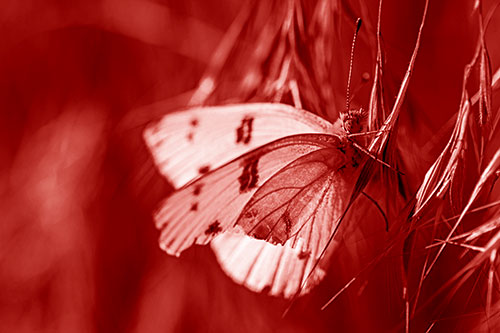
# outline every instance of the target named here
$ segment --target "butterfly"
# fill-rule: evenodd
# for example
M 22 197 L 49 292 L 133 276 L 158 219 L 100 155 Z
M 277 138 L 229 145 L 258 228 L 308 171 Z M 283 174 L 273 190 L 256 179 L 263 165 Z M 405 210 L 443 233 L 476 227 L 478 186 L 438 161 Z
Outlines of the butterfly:
M 347 207 L 363 162 L 367 158 L 355 146 L 349 135 L 362 131 L 364 114 L 363 110 L 351 110 L 340 115 L 341 119 L 334 124 L 309 112 L 285 104 L 271 103 L 249 103 L 209 107 L 197 107 L 168 114 L 144 131 L 144 139 L 161 174 L 172 183 L 176 191 L 162 202 L 154 215 L 157 227 L 161 230 L 160 247 L 171 255 L 177 256 L 194 244 L 204 245 L 210 243 L 223 270 L 235 281 L 254 291 L 288 298 L 308 292 L 324 278 L 330 255 L 335 251 L 336 241 L 331 242 L 331 237 L 336 230 Z

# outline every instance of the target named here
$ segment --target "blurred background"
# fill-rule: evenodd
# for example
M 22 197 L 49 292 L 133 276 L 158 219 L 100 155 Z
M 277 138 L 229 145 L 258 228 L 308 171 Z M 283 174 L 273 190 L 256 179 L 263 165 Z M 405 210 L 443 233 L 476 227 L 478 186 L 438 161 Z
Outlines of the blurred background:
M 365 259 L 348 257 L 334 259 L 327 279 L 313 292 L 297 301 L 286 318 L 281 317 L 290 302 L 253 293 L 232 282 L 220 269 L 209 247 L 194 246 L 177 259 L 160 252 L 151 212 L 173 188 L 157 172 L 141 137 L 144 127 L 170 111 L 187 106 L 202 77 L 212 73 L 218 88 L 203 101 L 208 104 L 230 101 L 269 101 L 271 96 L 242 85 L 246 66 L 244 45 L 258 45 L 261 22 L 280 22 L 286 2 L 215 0 L 146 0 L 40 1 L 2 2 L 0 13 L 0 281 L 0 332 L 245 332 L 404 331 L 405 307 L 402 291 L 401 252 L 389 253 L 384 261 L 362 272 L 366 275 L 323 311 L 319 309 L 367 263 Z M 419 53 L 400 122 L 404 132 L 400 147 L 408 175 L 404 185 L 408 198 L 414 195 L 426 172 L 446 144 L 459 106 L 465 65 L 471 61 L 478 39 L 478 23 L 473 1 L 431 1 Z M 309 62 L 313 78 L 326 73 L 325 83 L 304 98 L 304 107 L 334 121 L 344 104 L 350 46 L 356 17 L 364 19 L 356 51 L 353 76 L 353 107 L 367 107 L 374 73 L 378 1 L 295 1 L 309 26 L 319 5 L 325 6 L 317 33 L 323 33 L 328 43 L 324 49 L 316 49 L 317 60 L 322 51 L 330 61 L 324 69 L 319 62 Z M 382 9 L 382 34 L 385 51 L 384 94 L 391 107 L 413 50 L 425 2 L 385 0 Z M 437 278 L 428 287 L 429 299 L 411 322 L 416 331 L 424 331 L 434 323 L 437 331 L 468 329 L 483 322 L 485 293 L 476 294 L 474 284 L 464 286 L 463 304 L 449 313 L 434 310 L 432 296 L 444 281 Z M 235 22 L 248 22 L 243 37 L 234 42 L 228 63 L 219 68 L 213 55 Z M 493 72 L 499 67 L 499 45 L 500 22 L 495 12 L 486 34 Z M 365 252 L 372 246 L 381 247 L 388 238 L 382 222 L 355 237 Z M 497 7 L 493 1 L 482 2 L 484 15 Z M 444 261 L 442 270 L 455 269 L 456 260 Z M 298 53 L 309 45 L 297 45 Z

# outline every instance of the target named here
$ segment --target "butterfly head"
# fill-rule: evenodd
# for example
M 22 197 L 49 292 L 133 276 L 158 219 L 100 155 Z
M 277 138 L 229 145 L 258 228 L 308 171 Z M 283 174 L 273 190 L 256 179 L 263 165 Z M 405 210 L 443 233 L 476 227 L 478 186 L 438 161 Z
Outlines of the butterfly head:
M 361 109 L 351 110 L 340 114 L 340 118 L 342 125 L 343 129 L 346 134 L 351 134 L 358 133 L 362 132 L 365 121 L 367 115 L 365 110 Z

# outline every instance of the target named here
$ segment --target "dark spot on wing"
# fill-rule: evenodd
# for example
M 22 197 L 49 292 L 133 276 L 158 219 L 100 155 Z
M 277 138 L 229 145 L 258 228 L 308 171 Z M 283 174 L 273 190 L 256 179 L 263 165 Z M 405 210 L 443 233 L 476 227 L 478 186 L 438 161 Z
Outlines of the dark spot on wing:
M 256 226 L 251 235 L 253 237 L 257 239 L 266 240 L 268 237 L 270 233 L 270 230 L 267 224 L 260 224 Z
M 285 224 L 286 239 L 290 238 L 290 234 L 292 226 L 292 221 L 291 219 L 288 211 L 285 211 L 282 216 L 283 220 Z
M 204 174 L 209 172 L 210 170 L 210 166 L 206 165 L 201 167 L 198 170 L 199 174 Z
M 187 134 L 187 140 L 191 142 L 192 142 L 194 137 L 194 133 L 191 132 Z
M 190 122 L 190 124 L 193 128 L 194 127 L 198 126 L 199 122 L 197 118 L 193 118 Z
M 245 116 L 242 120 L 241 124 L 236 130 L 236 143 L 240 143 L 247 144 L 251 141 L 253 126 L 254 117 Z
M 222 230 L 221 226 L 220 228 L 220 224 L 217 220 L 208 226 L 208 228 L 204 231 L 205 235 L 213 235 L 221 232 Z
M 285 210 L 278 220 L 274 219 L 270 219 L 258 220 L 256 224 L 252 223 L 256 221 L 246 222 L 253 226 L 250 235 L 255 238 L 265 240 L 273 244 L 284 244 L 291 237 L 292 229 L 294 225 L 294 222 L 290 216 L 289 212 Z
M 258 212 L 255 208 L 251 208 L 244 212 L 243 218 L 248 219 L 252 219 L 258 216 Z
M 301 260 L 307 259 L 309 258 L 311 253 L 309 252 L 311 251 L 304 251 L 302 249 L 298 255 L 298 259 Z
M 202 187 L 203 189 L 203 184 L 201 183 L 199 184 L 194 185 L 193 193 L 196 197 L 197 196 L 201 194 Z
M 198 209 L 198 202 L 195 202 L 191 204 L 190 210 L 193 211 L 197 211 Z
M 240 184 L 240 193 L 248 191 L 257 186 L 258 178 L 259 178 L 258 173 L 258 166 L 259 158 L 252 158 L 254 159 L 245 160 L 243 163 L 243 171 L 238 180 Z

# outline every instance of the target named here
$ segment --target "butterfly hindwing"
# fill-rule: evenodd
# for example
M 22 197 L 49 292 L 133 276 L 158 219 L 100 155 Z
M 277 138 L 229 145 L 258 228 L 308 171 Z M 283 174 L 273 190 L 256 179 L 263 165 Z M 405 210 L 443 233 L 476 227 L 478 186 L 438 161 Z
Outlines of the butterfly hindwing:
M 294 249 L 288 245 L 272 244 L 263 240 L 259 240 L 241 233 L 226 232 L 216 237 L 211 243 L 218 261 L 225 272 L 236 282 L 256 292 L 266 292 L 272 295 L 288 298 L 293 297 L 299 290 L 305 294 L 324 277 L 325 273 L 324 263 L 328 262 L 328 255 L 334 251 L 337 242 L 333 240 L 328 249 L 327 254 L 306 281 L 306 277 L 312 269 L 313 260 L 303 254 L 301 250 L 302 244 L 298 244 Z
M 325 134 L 306 134 L 287 137 L 277 140 L 245 154 L 215 170 L 211 171 L 180 189 L 165 200 L 155 215 L 157 227 L 161 229 L 160 246 L 170 254 L 177 255 L 194 243 L 199 244 L 205 244 L 222 232 L 234 227 L 240 213 L 255 192 L 273 176 L 292 162 L 314 151 L 335 147 L 338 143 L 338 137 Z
M 167 114 L 161 121 L 147 128 L 144 133 L 144 138 L 153 155 L 156 164 L 163 175 L 169 179 L 176 188 L 180 188 L 191 180 L 232 160 L 252 150 L 277 139 L 291 135 L 307 133 L 334 133 L 333 125 L 321 118 L 310 113 L 284 104 L 262 103 L 241 104 L 222 106 L 192 108 L 187 110 Z
M 322 279 L 325 273 L 324 268 L 333 250 L 333 244 L 327 249 L 326 256 L 322 256 L 332 234 L 346 208 L 352 185 L 352 178 L 356 171 L 345 154 L 334 146 L 313 151 L 293 161 L 274 175 L 258 189 L 246 205 L 236 223 L 245 233 L 262 240 L 252 239 L 242 233 L 234 235 L 229 233 L 216 238 L 212 245 L 222 266 L 229 275 L 238 282 L 255 291 L 261 291 L 265 288 L 270 288 L 269 294 L 291 297 L 299 291 L 305 293 Z M 319 266 L 315 268 L 318 260 L 321 260 Z
M 282 244 L 293 236 L 297 236 L 298 232 L 310 221 L 317 212 L 315 207 L 321 204 L 332 184 L 333 179 L 347 164 L 346 155 L 333 148 L 325 148 L 310 153 L 301 157 L 285 167 L 260 187 L 245 207 L 237 223 L 250 235 L 256 238 L 266 240 L 272 243 L 278 243 Z

